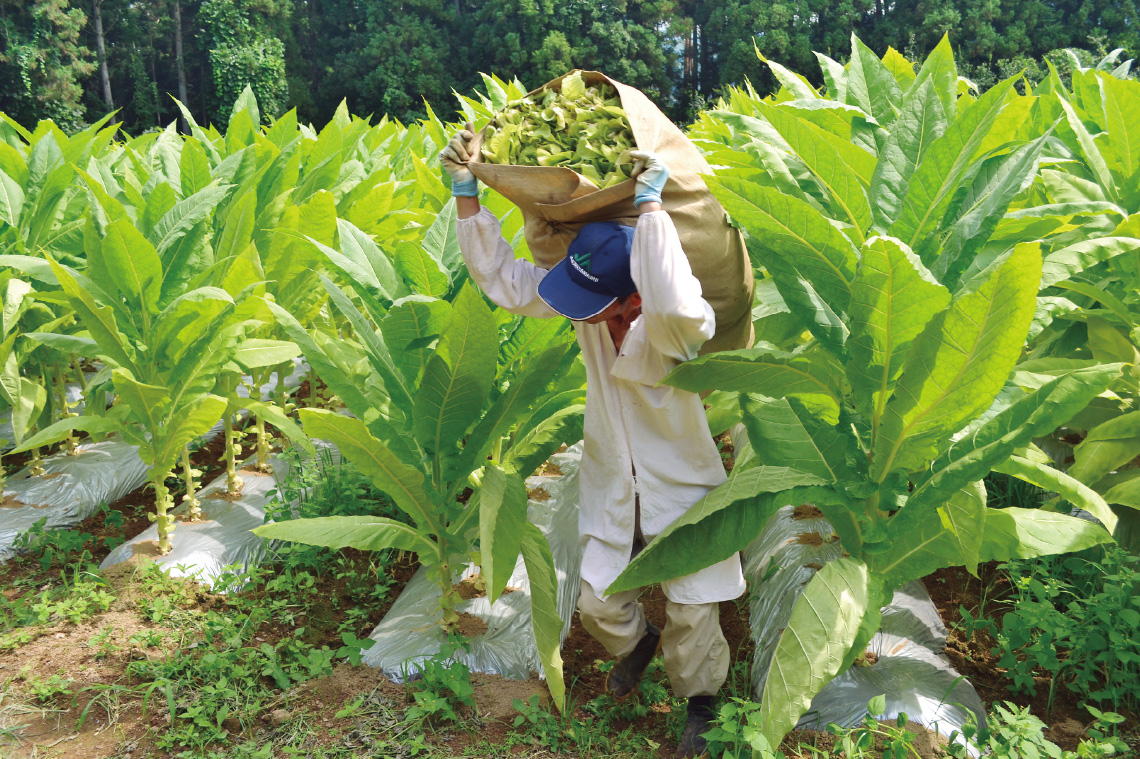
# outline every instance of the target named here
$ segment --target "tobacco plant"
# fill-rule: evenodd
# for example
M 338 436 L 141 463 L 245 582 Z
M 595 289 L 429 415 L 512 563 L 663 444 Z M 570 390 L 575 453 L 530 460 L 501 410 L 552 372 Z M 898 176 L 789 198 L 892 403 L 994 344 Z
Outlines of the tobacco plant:
M 826 515 L 847 555 L 820 570 L 804 589 L 778 642 L 761 701 L 764 735 L 774 746 L 797 721 L 818 691 L 862 653 L 894 588 L 942 567 L 961 565 L 975 573 L 980 562 L 1065 552 L 1112 540 L 1104 528 L 1067 515 L 1040 510 L 987 508 L 983 477 L 1036 437 L 1049 433 L 1123 375 L 1120 362 L 1063 371 L 1029 392 L 1009 382 L 1033 322 L 1042 269 L 1042 243 L 994 237 L 993 231 L 1034 176 L 1057 127 L 1052 121 L 1029 117 L 1035 103 L 1016 94 L 1012 78 L 975 97 L 958 77 L 946 39 L 916 72 L 894 50 L 881 60 L 855 38 L 847 67 L 822 56 L 827 97 L 784 67 L 771 66 L 783 87 L 773 99 L 733 92 L 732 109 L 712 113 L 697 127 L 703 143 L 733 162 L 706 183 L 746 234 L 753 263 L 765 273 L 795 327 L 782 347 L 763 342 L 750 349 L 706 355 L 677 367 L 664 382 L 689 391 L 736 391 L 755 456 L 642 551 L 608 590 L 616 592 L 691 573 L 747 547 L 781 505 L 812 503 Z
M 420 251 L 428 271 L 412 278 L 411 289 L 432 288 L 442 296 L 458 290 L 453 302 L 419 292 L 390 301 L 391 262 L 373 241 L 343 220 L 340 224 L 340 252 L 315 244 L 352 280 L 354 297 L 327 278 L 322 281 L 332 304 L 351 327 L 353 341 L 318 331 L 309 333 L 280 306 L 270 305 L 291 339 L 300 345 L 308 361 L 354 415 L 305 408 L 299 412 L 307 434 L 331 441 L 411 518 L 411 525 L 381 517 L 339 517 L 293 520 L 257 528 L 258 535 L 318 545 L 376 550 L 392 547 L 415 551 L 440 587 L 440 624 L 449 629 L 457 625 L 459 597 L 453 583 L 458 564 L 477 560 L 492 603 L 502 593 L 521 551 L 530 578 L 535 636 L 552 693 L 560 705 L 564 696 L 559 649 L 562 623 L 556 612 L 557 581 L 549 548 L 541 532 L 526 521 L 527 495 L 524 479 L 561 444 L 579 439 L 584 379 L 565 322 L 524 319 L 491 308 L 459 272 L 453 279 L 428 250 Z M 458 254 L 453 236 L 438 253 L 442 258 Z

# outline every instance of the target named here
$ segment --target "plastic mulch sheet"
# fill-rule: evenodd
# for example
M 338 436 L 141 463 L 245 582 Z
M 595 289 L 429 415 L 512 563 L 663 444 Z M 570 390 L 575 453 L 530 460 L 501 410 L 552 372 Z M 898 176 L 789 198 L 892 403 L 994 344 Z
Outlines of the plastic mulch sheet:
M 471 598 L 458 606 L 458 611 L 478 617 L 487 623 L 487 632 L 470 638 L 470 651 L 458 651 L 454 656 L 473 671 L 500 675 L 506 678 L 519 680 L 543 673 L 532 631 L 529 584 L 521 556 L 507 585 L 517 590 L 503 595 L 492 606 L 485 597 Z M 559 476 L 533 476 L 526 481 L 530 495 L 527 518 L 542 530 L 550 545 L 558 578 L 558 613 L 563 621 L 562 640 L 568 635 L 580 583 L 580 562 L 578 520 L 578 469 L 581 457 L 581 443 L 551 457 L 550 462 L 562 472 Z M 438 653 L 445 636 L 439 624 L 438 587 L 422 567 L 407 585 L 388 613 L 370 636 L 376 643 L 364 652 L 363 663 L 379 668 L 391 679 L 400 682 L 419 673 L 418 663 Z M 468 566 L 460 580 L 471 575 L 476 567 Z
M 110 504 L 145 483 L 148 470 L 139 457 L 135 446 L 112 439 L 98 443 L 81 445 L 79 455 L 69 456 L 61 452 L 44 459 L 45 477 L 31 477 L 26 469 L 10 478 L 4 486 L 4 505 L 0 507 L 0 563 L 16 553 L 14 545 L 18 536 L 27 532 L 38 520 L 47 517 L 47 529 L 65 529 L 75 526 L 96 511 L 100 504 Z M 308 370 L 307 364 L 298 358 L 292 373 L 284 378 L 286 388 L 297 387 Z M 67 391 L 70 403 L 83 402 L 79 384 L 70 384 Z M 261 388 L 266 397 L 277 388 L 277 373 L 272 373 L 269 382 Z M 222 431 L 220 421 L 200 439 L 208 442 Z M 11 434 L 10 418 L 0 424 L 0 438 L 4 435 L 4 423 Z M 248 389 L 241 386 L 238 394 L 248 398 Z
M 915 581 L 897 590 L 890 605 L 884 607 L 881 628 L 870 641 L 866 666 L 856 665 L 830 682 L 815 698 L 798 727 L 821 729 L 831 722 L 850 727 L 868 717 L 867 702 L 877 695 L 886 695 L 887 711 L 879 719 L 894 719 L 901 713 L 946 737 L 961 729 L 972 712 L 979 724 L 984 724 L 985 708 L 973 687 L 952 668 L 943 655 L 948 632 L 922 583 Z M 744 553 L 745 572 L 752 588 L 750 623 L 756 647 L 753 668 L 753 689 L 758 700 L 762 695 L 776 645 L 803 588 L 824 564 L 842 556 L 842 548 L 820 511 L 809 505 L 782 507 L 763 532 Z
M 291 464 L 276 455 L 270 455 L 271 472 L 266 474 L 243 468 L 237 473 L 244 481 L 239 497 L 223 496 L 226 478 L 224 474 L 202 489 L 198 494 L 205 519 L 197 522 L 178 521 L 171 535 L 172 551 L 164 555 L 157 554 L 158 533 L 154 525 L 129 541 L 115 548 L 103 561 L 100 568 L 104 569 L 129 560 L 136 556 L 145 556 L 164 568 L 171 576 L 192 578 L 210 587 L 227 572 L 242 572 L 261 561 L 267 552 L 268 542 L 249 531 L 265 523 L 266 506 L 277 499 L 278 487 L 288 473 Z M 335 463 L 339 461 L 339 451 L 325 443 Z
M 18 536 L 29 531 L 36 522 L 45 518 L 47 529 L 71 528 L 93 514 L 100 504 L 109 504 L 129 493 L 145 482 L 149 468 L 140 460 L 136 446 L 112 439 L 95 443 L 78 445 L 75 456 L 61 452 L 45 458 L 42 463 L 47 474 L 33 477 L 27 467 L 8 479 L 4 487 L 4 501 L 0 508 L 0 561 L 5 561 L 16 553 L 14 544 Z

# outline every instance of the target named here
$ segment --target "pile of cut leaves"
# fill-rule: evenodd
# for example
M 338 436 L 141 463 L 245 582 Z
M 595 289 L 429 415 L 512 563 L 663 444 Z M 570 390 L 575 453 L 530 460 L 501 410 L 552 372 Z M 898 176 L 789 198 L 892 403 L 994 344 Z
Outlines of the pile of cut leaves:
M 587 85 L 577 69 L 563 78 L 559 89 L 547 88 L 510 104 L 488 125 L 483 145 L 483 158 L 487 163 L 538 166 L 563 166 L 583 175 L 601 189 L 631 178 L 633 164 L 629 151 L 637 147 L 617 91 L 609 84 Z

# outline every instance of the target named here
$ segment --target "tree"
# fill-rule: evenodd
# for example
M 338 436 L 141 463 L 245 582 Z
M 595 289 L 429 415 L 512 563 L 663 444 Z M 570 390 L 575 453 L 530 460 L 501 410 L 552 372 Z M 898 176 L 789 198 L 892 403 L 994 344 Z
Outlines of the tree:
M 204 0 L 198 15 L 207 44 L 212 83 L 212 88 L 208 98 L 208 112 L 214 120 L 222 122 L 228 117 L 237 98 L 248 84 L 256 95 L 263 117 L 276 117 L 287 109 L 289 89 L 286 79 L 285 40 L 291 38 L 290 19 L 292 7 L 289 0 Z
M 90 50 L 80 43 L 80 35 L 88 20 L 81 9 L 71 7 L 68 0 L 33 0 L 29 5 L 21 0 L 0 0 L 0 109 L 23 123 L 31 124 L 48 117 L 64 130 L 75 130 L 83 124 L 82 83 L 95 69 Z

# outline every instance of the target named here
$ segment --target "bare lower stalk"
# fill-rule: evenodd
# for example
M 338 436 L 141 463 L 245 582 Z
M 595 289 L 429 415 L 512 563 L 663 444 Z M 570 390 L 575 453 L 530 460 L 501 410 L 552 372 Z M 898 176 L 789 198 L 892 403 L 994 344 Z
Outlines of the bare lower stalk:
M 32 476 L 42 476 L 46 474 L 46 471 L 43 466 L 43 461 L 40 448 L 38 447 L 32 449 L 33 454 L 30 464 L 31 467 L 30 472 Z
M 243 481 L 237 474 L 236 467 L 236 458 L 242 454 L 242 447 L 233 428 L 233 415 L 227 415 L 224 427 L 225 439 L 225 447 L 224 458 L 227 470 L 226 495 L 239 495 L 242 489 Z
M 445 556 L 442 560 L 438 568 L 441 593 L 439 604 L 442 616 L 441 624 L 447 632 L 454 632 L 458 630 L 459 618 L 456 608 L 460 599 L 452 584 L 452 574 L 449 561 Z
M 60 419 L 68 418 L 76 415 L 71 410 L 67 395 L 66 376 L 62 368 L 56 374 L 56 382 L 57 388 L 60 398 Z M 73 432 L 69 431 L 64 441 L 65 450 L 67 455 L 77 455 L 77 451 L 78 441 Z
M 152 470 L 151 476 L 156 495 L 155 500 L 155 514 L 148 514 L 149 519 L 156 524 L 159 539 L 158 548 L 160 554 L 164 555 L 169 553 L 172 548 L 170 534 L 176 526 L 173 517 L 169 512 L 173 500 L 168 489 L 165 484 L 165 479 L 170 473 L 169 471 L 158 473 L 158 468 Z
M 292 362 L 286 362 L 281 364 L 276 368 L 277 378 L 277 402 L 283 414 L 288 415 L 292 409 L 288 399 L 287 389 L 285 383 L 285 378 L 292 367 Z
M 192 467 L 190 456 L 190 450 L 188 446 L 184 446 L 182 457 L 183 477 L 187 493 L 182 497 L 182 502 L 186 507 L 185 521 L 200 521 L 205 518 L 201 508 L 201 502 L 196 495 L 198 490 L 196 478 L 200 472 Z
M 269 460 L 270 444 L 266 429 L 264 419 L 259 415 L 255 415 L 256 439 L 256 470 L 263 473 L 271 472 Z M 251 388 L 251 397 L 258 401 L 262 400 L 262 383 L 255 380 L 254 387 Z M 263 375 L 260 379 L 268 379 Z
M 6 484 L 6 479 L 5 472 L 2 461 L 2 447 L 0 447 L 0 500 L 3 496 L 3 491 Z

